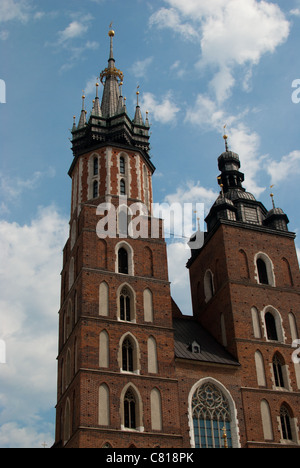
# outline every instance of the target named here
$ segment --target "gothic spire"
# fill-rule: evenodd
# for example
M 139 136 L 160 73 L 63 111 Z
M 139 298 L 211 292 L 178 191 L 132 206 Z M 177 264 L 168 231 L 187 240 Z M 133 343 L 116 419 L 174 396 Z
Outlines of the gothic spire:
M 144 123 L 141 111 L 139 104 L 139 93 L 138 89 L 136 93 L 137 97 L 137 102 L 135 116 L 133 122 L 137 125 L 144 126 Z M 138 88 L 139 90 L 139 87 Z
M 98 94 L 99 84 L 97 81 L 96 86 L 96 96 L 93 107 L 92 112 L 92 116 L 102 117 L 102 114 L 100 104 L 99 96 Z
M 86 118 L 85 101 L 85 96 L 83 91 L 82 100 L 82 108 L 79 123 L 77 128 L 79 129 L 82 128 L 86 125 Z
M 102 84 L 104 84 L 104 88 L 101 106 L 102 115 L 105 119 L 116 115 L 118 107 L 119 97 L 119 81 L 123 81 L 123 73 L 115 67 L 115 61 L 113 51 L 113 38 L 115 35 L 115 33 L 111 28 L 108 34 L 110 38 L 110 53 L 108 62 L 108 66 L 105 70 L 101 72 L 100 77 Z

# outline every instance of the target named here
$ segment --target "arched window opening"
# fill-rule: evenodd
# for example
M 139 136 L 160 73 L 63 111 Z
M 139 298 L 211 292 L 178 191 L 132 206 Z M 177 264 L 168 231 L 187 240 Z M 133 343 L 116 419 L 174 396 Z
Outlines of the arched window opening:
M 284 362 L 282 358 L 282 357 L 277 354 L 275 354 L 272 364 L 275 384 L 276 387 L 284 388 L 286 387 L 285 383 L 284 374 Z
M 124 179 L 121 179 L 120 184 L 120 195 L 126 195 L 126 184 Z
M 132 372 L 134 371 L 134 367 L 133 358 L 134 348 L 132 343 L 130 339 L 126 338 L 123 343 L 122 348 L 122 369 L 123 371 Z
M 136 422 L 136 399 L 134 394 L 132 390 L 128 389 L 125 395 L 124 400 L 124 424 L 125 428 L 136 429 L 137 425 Z
M 260 258 L 258 258 L 257 261 L 257 267 L 259 279 L 259 283 L 262 284 L 269 285 L 269 281 L 268 277 L 267 268 L 266 264 L 264 260 Z
M 221 390 L 211 383 L 207 383 L 197 389 L 192 398 L 192 410 L 195 444 L 196 448 L 224 448 L 224 433 L 226 431 L 228 448 L 232 448 L 231 421 L 231 417 L 229 403 L 221 391 Z
M 128 274 L 129 271 L 128 266 L 128 253 L 126 249 L 124 248 L 120 248 L 118 252 L 118 265 L 119 273 L 126 274 Z
M 95 157 L 93 161 L 93 174 L 94 176 L 98 175 L 99 169 L 99 162 L 98 157 Z
M 289 441 L 293 441 L 291 418 L 290 412 L 286 406 L 284 405 L 283 404 L 280 410 L 280 416 L 281 428 L 282 436 L 283 440 Z
M 127 288 L 126 287 L 122 289 L 120 296 L 120 320 L 125 321 L 131 321 L 131 299 L 130 294 Z
M 211 271 L 209 270 L 207 270 L 204 277 L 204 285 L 205 301 L 208 302 L 214 295 L 214 286 L 213 275 Z
M 98 197 L 98 181 L 94 181 L 93 184 L 93 197 L 94 199 Z
M 120 157 L 120 172 L 121 174 L 125 174 L 126 170 L 125 162 L 125 158 L 124 157 Z
M 270 312 L 267 312 L 265 315 L 265 321 L 267 333 L 268 340 L 273 341 L 278 341 L 278 335 L 277 331 L 276 322 L 274 315 Z

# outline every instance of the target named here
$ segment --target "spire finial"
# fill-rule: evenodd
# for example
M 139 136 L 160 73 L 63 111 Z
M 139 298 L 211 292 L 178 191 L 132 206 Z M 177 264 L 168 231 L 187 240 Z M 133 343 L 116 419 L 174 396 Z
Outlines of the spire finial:
M 139 94 L 140 94 L 139 90 L 140 86 L 138 84 L 137 89 L 137 93 L 136 91 L 137 99 L 137 108 L 139 105 Z
M 275 205 L 274 197 L 274 193 L 271 193 L 270 196 L 272 200 L 273 209 L 275 210 L 276 206 Z M 271 189 L 275 186 L 273 185 L 271 185 L 270 188 Z
M 85 110 L 85 93 L 83 89 L 82 94 L 82 110 Z
M 228 151 L 228 135 L 226 134 L 226 130 L 227 124 L 225 124 L 223 128 L 224 128 L 224 133 L 223 138 L 225 141 L 225 149 L 227 153 Z

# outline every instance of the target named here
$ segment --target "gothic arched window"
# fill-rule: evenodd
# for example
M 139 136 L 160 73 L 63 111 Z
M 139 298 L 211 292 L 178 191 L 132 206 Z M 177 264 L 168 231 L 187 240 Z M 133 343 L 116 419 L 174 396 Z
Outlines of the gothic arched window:
M 136 429 L 137 425 L 136 424 L 136 399 L 134 394 L 132 390 L 128 389 L 125 395 L 124 400 L 124 427 L 132 429 Z
M 119 273 L 128 274 L 128 253 L 126 249 L 122 247 L 122 248 L 119 249 L 118 254 L 118 265 Z
M 257 267 L 259 278 L 259 283 L 268 285 L 269 283 L 267 268 L 266 264 L 264 260 L 260 258 L 258 258 L 257 261 Z
M 274 341 L 278 341 L 278 335 L 277 331 L 276 322 L 274 315 L 270 312 L 267 312 L 265 315 L 265 321 L 267 332 L 268 341 L 269 340 Z
M 93 184 L 93 198 L 97 198 L 98 196 L 98 181 L 94 181 Z
M 273 369 L 275 384 L 276 387 L 284 388 L 286 387 L 285 382 L 285 375 L 284 362 L 282 357 L 277 353 L 273 358 L 272 365 L 273 365 Z
M 194 432 L 195 442 L 195 448 L 224 448 L 224 434 L 226 433 L 227 443 L 229 448 L 232 448 L 231 423 L 231 417 L 229 403 L 221 391 L 221 390 L 211 383 L 207 383 L 197 389 L 192 398 L 192 412 Z
M 95 157 L 93 161 L 93 174 L 94 176 L 98 175 L 99 169 L 99 164 L 98 157 Z
M 121 174 L 125 174 L 125 159 L 124 157 L 120 157 L 120 172 Z
M 126 195 L 126 184 L 124 179 L 121 179 L 120 184 L 120 195 Z
M 131 297 L 130 293 L 126 287 L 121 290 L 120 299 L 120 320 L 127 321 L 131 321 Z
M 134 347 L 130 339 L 126 338 L 123 343 L 122 348 L 122 369 L 123 371 L 132 372 L 134 371 L 134 365 L 133 361 Z
M 291 418 L 290 412 L 286 406 L 284 405 L 283 404 L 280 410 L 280 418 L 281 426 L 282 436 L 284 440 L 293 441 Z

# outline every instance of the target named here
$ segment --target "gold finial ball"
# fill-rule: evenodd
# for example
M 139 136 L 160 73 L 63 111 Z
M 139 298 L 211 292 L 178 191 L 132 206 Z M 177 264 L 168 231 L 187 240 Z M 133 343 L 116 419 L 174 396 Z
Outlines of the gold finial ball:
M 114 37 L 115 35 L 115 31 L 114 30 L 110 30 L 108 34 L 110 38 L 111 37 Z
M 227 140 L 229 138 L 227 137 L 229 136 L 225 135 L 223 136 L 224 140 Z

